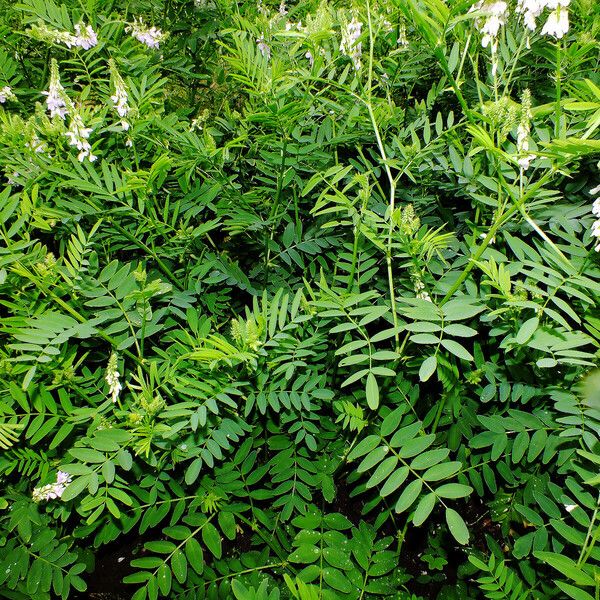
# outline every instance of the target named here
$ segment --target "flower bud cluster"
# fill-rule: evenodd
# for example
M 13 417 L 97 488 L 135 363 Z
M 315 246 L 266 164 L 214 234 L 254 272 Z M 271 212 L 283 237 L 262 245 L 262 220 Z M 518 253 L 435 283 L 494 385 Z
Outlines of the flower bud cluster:
M 531 120 L 532 116 L 531 109 L 531 96 L 530 92 L 527 88 L 523 93 L 522 98 L 522 106 L 521 119 L 517 129 L 517 153 L 519 154 L 518 163 L 522 170 L 528 170 L 531 161 L 536 156 L 529 153 L 529 138 L 531 126 Z
M 425 289 L 425 285 L 420 278 L 415 277 L 414 282 L 414 287 L 416 298 L 432 302 L 432 300 L 429 294 Z
M 109 391 L 113 403 L 116 403 L 120 392 L 123 389 L 119 380 L 120 376 L 117 363 L 118 359 L 117 354 L 113 352 L 110 357 L 108 363 L 106 370 L 105 379 L 109 386 Z
M 35 153 L 44 153 L 47 149 L 47 145 L 40 139 L 38 135 L 34 132 L 29 140 L 24 144 L 27 148 Z

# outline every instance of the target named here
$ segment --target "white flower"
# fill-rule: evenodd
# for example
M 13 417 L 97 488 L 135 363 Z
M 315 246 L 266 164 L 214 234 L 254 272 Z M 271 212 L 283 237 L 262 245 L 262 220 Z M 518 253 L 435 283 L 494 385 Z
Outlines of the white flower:
M 53 499 L 60 498 L 67 486 L 72 480 L 70 475 L 67 472 L 57 471 L 56 482 L 40 487 L 35 487 L 32 493 L 32 498 L 35 502 L 46 501 Z
M 288 14 L 288 11 L 286 7 L 285 0 L 281 0 L 281 2 L 279 8 L 279 14 L 283 16 Z
M 524 15 L 523 16 L 524 23 L 529 30 L 534 31 L 536 27 L 536 20 L 541 14 L 546 6 L 546 0 L 517 0 L 516 12 Z
M 60 118 L 64 120 L 69 111 L 67 107 L 67 95 L 60 81 L 58 65 L 55 59 L 52 59 L 51 64 L 51 71 L 49 87 L 48 91 L 41 92 L 42 94 L 47 96 L 46 103 L 51 117 L 59 116 Z
M 406 28 L 404 24 L 400 24 L 399 29 L 398 37 L 396 41 L 396 42 L 398 46 L 406 46 L 409 44 L 406 32 Z
M 7 101 L 11 101 L 16 100 L 16 97 L 12 90 L 10 86 L 7 85 L 0 89 L 0 103 L 4 103 Z
M 309 51 L 307 51 L 305 55 L 305 58 L 307 58 L 309 62 L 311 69 L 314 64 L 314 58 L 311 52 Z
M 128 130 L 130 126 L 129 122 L 124 119 L 130 111 L 130 108 L 128 104 L 128 93 L 124 82 L 116 67 L 114 62 L 111 58 L 109 61 L 109 66 L 114 93 L 110 98 L 114 105 L 115 110 L 121 119 L 121 125 L 124 131 Z
M 487 236 L 488 235 L 484 232 L 481 232 L 479 236 L 480 239 L 485 239 Z M 494 245 L 496 240 L 495 236 L 491 238 L 489 242 L 490 245 Z
M 566 510 L 570 513 L 571 512 L 576 508 L 577 508 L 577 505 L 575 504 L 570 504 L 568 505 L 564 505 Z
M 133 23 L 126 27 L 126 31 L 131 33 L 134 38 L 143 43 L 149 48 L 158 49 L 160 44 L 166 36 L 161 30 L 155 27 L 148 28 L 143 22 L 142 18 L 140 16 L 139 20 L 135 18 Z
M 542 35 L 549 35 L 555 37 L 556 39 L 560 39 L 568 32 L 569 28 L 568 11 L 566 7 L 562 6 L 558 6 L 553 12 L 551 12 L 541 32 Z
M 117 363 L 118 359 L 117 354 L 113 352 L 110 357 L 108 363 L 106 370 L 105 379 L 109 386 L 109 391 L 113 403 L 116 403 L 117 400 L 122 387 L 119 380 L 120 374 L 118 371 L 118 367 Z
M 420 278 L 415 278 L 414 284 L 414 288 L 416 296 L 416 298 L 421 299 L 432 302 L 431 297 L 425 289 L 425 285 Z
M 68 131 L 64 134 L 69 140 L 69 145 L 76 146 L 79 151 L 78 159 L 81 163 L 87 157 L 90 162 L 95 161 L 97 157 L 91 153 L 91 146 L 88 139 L 93 129 L 85 127 L 82 119 L 80 113 L 74 113 L 71 119 Z
M 98 42 L 97 35 L 92 28 L 91 25 L 83 26 L 85 25 L 81 22 L 75 25 L 75 36 L 72 37 L 72 45 L 83 48 L 83 49 L 87 50 L 97 45 Z
M 340 47 L 340 51 L 351 59 L 353 62 L 355 70 L 360 70 L 361 66 L 362 43 L 358 41 L 361 35 L 362 23 L 353 17 L 352 21 L 345 26 L 342 30 L 342 38 Z
M 506 2 L 502 0 L 495 1 L 493 0 L 481 0 L 471 7 L 470 12 L 475 11 L 480 12 L 482 16 L 475 21 L 475 25 L 479 32 L 483 34 L 482 41 L 482 46 L 486 48 L 489 44 L 494 48 L 497 41 L 497 37 L 501 26 L 505 25 L 508 10 L 508 6 Z

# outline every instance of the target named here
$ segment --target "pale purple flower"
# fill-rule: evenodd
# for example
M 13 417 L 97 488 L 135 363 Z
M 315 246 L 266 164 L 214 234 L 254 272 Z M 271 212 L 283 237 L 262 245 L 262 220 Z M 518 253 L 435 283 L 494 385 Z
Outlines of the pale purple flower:
M 536 28 L 536 20 L 542 13 L 546 5 L 546 0 L 517 0 L 516 12 L 523 15 L 523 19 L 525 26 L 533 32 Z
M 87 50 L 97 45 L 98 41 L 97 36 L 90 24 L 86 26 L 81 22 L 74 26 L 75 30 L 75 35 L 72 40 L 73 45 Z
M 67 105 L 68 98 L 64 89 L 61 83 L 58 69 L 58 65 L 55 59 L 52 59 L 51 64 L 49 90 L 41 93 L 47 96 L 46 101 L 47 107 L 51 117 L 57 116 L 64 120 L 69 111 Z
M 134 19 L 133 23 L 126 27 L 126 31 L 131 33 L 134 38 L 143 43 L 149 48 L 158 49 L 160 44 L 166 36 L 161 30 L 155 27 L 147 27 L 143 22 L 141 17 L 138 19 Z
M 72 480 L 70 475 L 66 472 L 58 471 L 56 476 L 56 480 L 54 483 L 39 487 L 34 488 L 32 495 L 32 499 L 36 502 L 47 501 L 53 499 L 61 498 L 64 491 L 68 485 Z
M 263 57 L 267 57 L 267 61 L 271 56 L 271 50 L 269 46 L 265 41 L 263 35 L 256 40 L 258 48 Z

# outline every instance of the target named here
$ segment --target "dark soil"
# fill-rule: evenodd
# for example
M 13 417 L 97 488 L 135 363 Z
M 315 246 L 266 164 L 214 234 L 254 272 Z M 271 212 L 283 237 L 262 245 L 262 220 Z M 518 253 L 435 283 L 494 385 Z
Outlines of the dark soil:
M 465 561 L 464 552 L 442 528 L 437 532 L 432 529 L 411 527 L 402 546 L 400 566 L 412 578 L 406 585 L 411 592 L 419 596 L 434 600 L 445 586 L 451 586 L 457 582 L 457 567 Z M 73 600 L 129 600 L 136 587 L 122 584 L 122 579 L 136 570 L 129 565 L 131 560 L 144 554 L 143 543 L 149 539 L 158 539 L 160 531 L 146 532 L 143 537 L 130 535 L 98 550 L 94 572 L 84 576 L 88 584 L 88 591 L 75 595 Z M 491 535 L 497 542 L 502 543 L 500 527 L 491 521 L 488 509 L 480 499 L 472 497 L 460 508 L 472 534 L 472 545 L 482 550 L 486 549 L 485 535 Z M 361 519 L 362 504 L 358 498 L 350 498 L 348 493 L 351 488 L 342 480 L 338 482 L 336 498 L 329 510 L 342 513 L 355 524 Z M 429 571 L 428 566 L 421 558 L 428 548 L 428 535 L 444 535 L 441 546 L 446 552 L 447 563 L 442 571 Z M 250 549 L 252 536 L 249 531 L 224 548 L 230 552 L 242 552 Z M 388 521 L 381 533 L 396 537 L 396 532 Z
M 135 571 L 130 565 L 130 561 L 139 555 L 144 539 L 132 536 L 128 539 L 121 539 L 98 550 L 96 554 L 96 565 L 93 573 L 83 575 L 88 585 L 87 591 L 74 596 L 74 600 L 130 600 L 136 586 L 128 586 L 122 582 L 123 578 Z

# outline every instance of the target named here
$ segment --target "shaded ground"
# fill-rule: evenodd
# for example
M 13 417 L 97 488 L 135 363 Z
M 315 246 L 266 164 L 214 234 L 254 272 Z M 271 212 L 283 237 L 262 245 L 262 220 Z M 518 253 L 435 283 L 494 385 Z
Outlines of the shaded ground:
M 74 600 L 129 600 L 137 586 L 122 584 L 123 578 L 136 570 L 130 567 L 130 561 L 141 554 L 144 541 L 151 539 L 157 539 L 156 534 L 148 536 L 148 532 L 142 537 L 132 535 L 101 548 L 96 555 L 96 567 L 93 573 L 83 575 L 88 584 L 88 591 L 75 595 Z M 402 547 L 401 565 L 412 578 L 406 585 L 411 592 L 428 599 L 434 600 L 444 586 L 451 586 L 457 582 L 457 567 L 465 561 L 464 553 L 449 536 L 440 541 L 446 555 L 447 563 L 441 571 L 431 570 L 421 557 L 430 547 L 426 528 L 412 528 L 409 531 Z M 490 522 L 488 509 L 480 499 L 472 497 L 463 507 L 461 511 L 471 530 L 473 546 L 482 550 L 486 549 L 485 534 L 490 535 L 499 542 L 501 541 L 500 527 Z M 331 512 L 340 512 L 356 523 L 360 520 L 362 505 L 358 499 L 350 498 L 345 482 L 339 482 L 335 502 L 330 506 Z M 241 536 L 227 550 L 243 552 L 250 549 L 250 536 Z M 390 521 L 382 533 L 396 537 L 396 531 L 391 529 Z

